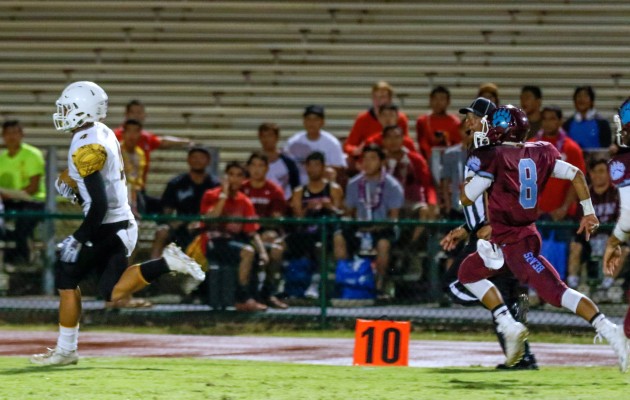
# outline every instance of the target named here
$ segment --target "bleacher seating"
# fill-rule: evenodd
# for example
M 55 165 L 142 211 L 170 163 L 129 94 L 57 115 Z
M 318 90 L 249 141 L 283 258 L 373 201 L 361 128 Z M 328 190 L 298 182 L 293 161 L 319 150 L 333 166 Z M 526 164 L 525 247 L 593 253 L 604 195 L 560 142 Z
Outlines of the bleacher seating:
M 50 118 L 56 97 L 67 83 L 76 80 L 94 80 L 103 86 L 110 96 L 110 110 L 107 122 L 112 128 L 121 122 L 125 102 L 135 97 L 147 103 L 147 128 L 157 133 L 183 136 L 221 148 L 221 160 L 242 159 L 257 146 L 256 128 L 261 121 L 279 122 L 284 139 L 301 128 L 301 111 L 306 104 L 320 103 L 327 107 L 327 129 L 340 137 L 346 136 L 356 114 L 370 105 L 370 85 L 383 78 L 395 86 L 399 103 L 412 119 L 428 110 L 428 92 L 433 84 L 446 84 L 452 91 L 452 109 L 469 103 L 480 83 L 490 81 L 499 84 L 502 103 L 518 103 L 519 89 L 523 84 L 540 84 L 547 104 L 559 104 L 568 114 L 572 109 L 572 92 L 576 85 L 591 84 L 597 89 L 597 108 L 609 118 L 620 101 L 630 94 L 630 81 L 627 75 L 630 4 L 615 2 L 590 2 L 558 0 L 485 2 L 477 1 L 329 1 L 307 2 L 273 1 L 21 1 L 0 1 L 0 115 L 22 119 L 26 127 L 27 141 L 40 146 L 55 145 L 64 165 L 63 152 L 69 140 L 53 130 Z M 185 168 L 181 150 L 155 152 L 149 191 L 157 195 L 170 175 Z

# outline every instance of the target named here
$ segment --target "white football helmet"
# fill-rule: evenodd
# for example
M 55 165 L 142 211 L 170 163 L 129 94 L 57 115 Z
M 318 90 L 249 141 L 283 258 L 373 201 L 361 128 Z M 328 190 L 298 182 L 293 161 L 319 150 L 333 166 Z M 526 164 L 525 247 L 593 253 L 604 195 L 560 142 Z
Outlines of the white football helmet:
M 108 102 L 108 96 L 102 88 L 93 82 L 85 81 L 80 81 L 71 84 L 64 89 L 61 95 L 56 102 L 57 112 L 53 114 L 54 125 L 57 130 L 69 131 L 82 126 L 86 123 L 93 122 L 98 122 L 106 117 Z

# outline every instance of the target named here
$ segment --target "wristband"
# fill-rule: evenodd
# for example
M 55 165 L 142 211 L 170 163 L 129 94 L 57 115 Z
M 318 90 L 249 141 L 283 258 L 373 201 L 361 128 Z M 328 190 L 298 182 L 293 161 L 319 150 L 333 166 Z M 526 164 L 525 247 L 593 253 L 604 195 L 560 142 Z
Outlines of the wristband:
M 613 235 L 618 239 L 623 242 L 626 242 L 628 238 L 630 235 L 629 233 L 625 232 L 617 225 L 616 225 L 613 231 Z
M 582 206 L 584 216 L 589 215 L 595 214 L 594 208 L 592 203 L 591 198 L 590 198 L 580 201 L 580 203 Z

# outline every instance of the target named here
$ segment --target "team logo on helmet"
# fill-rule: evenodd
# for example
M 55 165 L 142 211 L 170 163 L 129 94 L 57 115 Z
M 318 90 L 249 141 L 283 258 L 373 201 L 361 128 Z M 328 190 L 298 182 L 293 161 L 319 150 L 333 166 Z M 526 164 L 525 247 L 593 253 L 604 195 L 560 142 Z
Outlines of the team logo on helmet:
M 493 116 L 492 122 L 492 126 L 507 129 L 510 125 L 512 118 L 511 114 L 509 110 L 505 108 L 498 108 Z
M 621 120 L 622 126 L 623 126 L 630 123 L 630 99 L 627 99 L 621 106 L 619 110 L 619 115 Z

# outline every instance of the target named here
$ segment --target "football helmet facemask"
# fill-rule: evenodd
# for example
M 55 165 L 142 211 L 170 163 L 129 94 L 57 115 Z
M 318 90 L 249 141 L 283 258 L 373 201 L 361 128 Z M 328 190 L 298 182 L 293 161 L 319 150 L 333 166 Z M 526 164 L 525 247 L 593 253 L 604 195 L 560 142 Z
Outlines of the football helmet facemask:
M 614 115 L 614 120 L 616 127 L 616 136 L 617 144 L 621 147 L 628 147 L 627 140 L 630 135 L 630 97 L 618 108 L 618 113 Z
M 526 114 L 520 109 L 511 105 L 506 105 L 497 108 L 482 120 L 482 131 L 474 133 L 474 144 L 476 148 L 484 146 L 499 144 L 506 142 L 522 142 L 526 139 L 530 126 Z
M 80 81 L 71 84 L 64 89 L 61 95 L 56 102 L 57 112 L 53 114 L 54 125 L 57 130 L 68 131 L 72 130 L 90 122 L 98 122 L 106 117 L 108 102 L 108 96 L 102 88 L 93 82 L 85 81 Z

